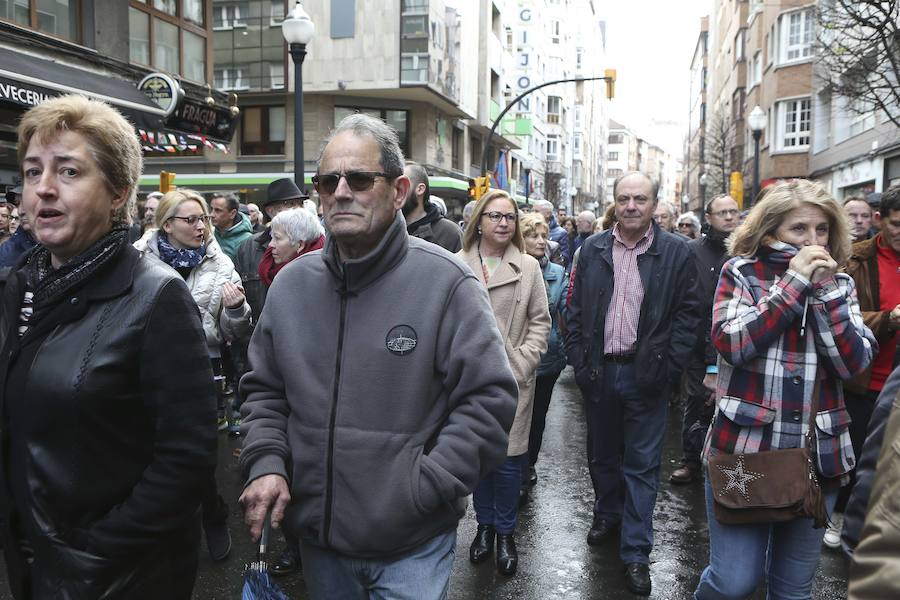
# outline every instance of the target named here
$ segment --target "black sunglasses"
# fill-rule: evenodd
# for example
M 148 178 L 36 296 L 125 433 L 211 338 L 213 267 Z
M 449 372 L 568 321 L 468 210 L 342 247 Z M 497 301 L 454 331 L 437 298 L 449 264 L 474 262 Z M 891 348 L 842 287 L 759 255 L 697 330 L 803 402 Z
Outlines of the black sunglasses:
M 334 173 L 316 174 L 311 178 L 317 192 L 330 195 L 334 193 L 341 179 L 345 178 L 350 189 L 354 192 L 364 192 L 372 189 L 376 178 L 381 177 L 388 179 L 396 177 L 383 172 L 369 171 L 349 171 L 342 173 Z

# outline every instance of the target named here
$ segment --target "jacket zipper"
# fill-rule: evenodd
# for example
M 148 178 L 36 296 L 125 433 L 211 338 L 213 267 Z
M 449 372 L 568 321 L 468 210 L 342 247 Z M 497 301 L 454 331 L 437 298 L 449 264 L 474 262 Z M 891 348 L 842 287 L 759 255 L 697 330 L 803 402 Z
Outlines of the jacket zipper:
M 334 382 L 329 427 L 329 442 L 326 467 L 326 491 L 323 540 L 327 546 L 329 542 L 332 517 L 333 489 L 333 482 L 336 411 L 337 407 L 341 372 L 342 350 L 344 335 L 347 300 L 347 294 L 346 290 L 341 290 L 341 300 L 338 343 L 337 347 Z

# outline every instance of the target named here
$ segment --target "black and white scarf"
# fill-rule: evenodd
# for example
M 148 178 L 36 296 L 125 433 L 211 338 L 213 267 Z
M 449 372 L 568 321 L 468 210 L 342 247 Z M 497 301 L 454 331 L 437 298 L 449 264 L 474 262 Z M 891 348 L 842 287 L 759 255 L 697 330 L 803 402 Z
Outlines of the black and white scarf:
M 30 255 L 24 266 L 26 291 L 31 293 L 32 311 L 27 325 L 32 326 L 41 318 L 46 311 L 83 284 L 100 269 L 114 259 L 128 242 L 126 228 L 118 228 L 112 230 L 87 249 L 57 269 L 52 266 L 50 250 L 39 244 Z

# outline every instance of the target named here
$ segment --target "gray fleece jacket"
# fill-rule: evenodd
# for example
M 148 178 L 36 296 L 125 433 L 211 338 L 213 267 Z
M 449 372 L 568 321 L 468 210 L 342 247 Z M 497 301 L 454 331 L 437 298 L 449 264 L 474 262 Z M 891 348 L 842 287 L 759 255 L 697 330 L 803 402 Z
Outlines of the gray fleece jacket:
M 362 259 L 340 262 L 334 240 L 330 236 L 323 251 L 303 255 L 284 268 L 274 281 L 248 350 L 251 369 L 242 379 L 243 450 L 240 461 L 249 481 L 270 473 L 287 477 L 292 498 L 284 523 L 288 530 L 311 542 L 351 556 L 379 557 L 403 552 L 455 527 L 466 509 L 466 497 L 485 474 L 505 460 L 508 436 L 517 405 L 517 388 L 485 290 L 468 267 L 441 247 L 408 236 L 403 218 L 399 214 L 377 248 Z

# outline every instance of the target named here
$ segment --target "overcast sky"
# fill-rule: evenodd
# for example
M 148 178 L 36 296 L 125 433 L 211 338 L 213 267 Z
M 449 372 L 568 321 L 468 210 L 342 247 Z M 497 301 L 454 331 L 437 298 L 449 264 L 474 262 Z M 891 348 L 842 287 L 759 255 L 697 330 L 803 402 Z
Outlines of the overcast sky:
M 611 117 L 630 127 L 650 142 L 661 146 L 678 156 L 682 154 L 682 141 L 687 129 L 689 98 L 689 70 L 699 30 L 701 16 L 707 14 L 711 5 L 710 0 L 600 0 L 596 5 L 601 17 L 607 21 L 607 64 L 601 68 L 615 68 L 617 72 L 615 98 L 610 107 Z

